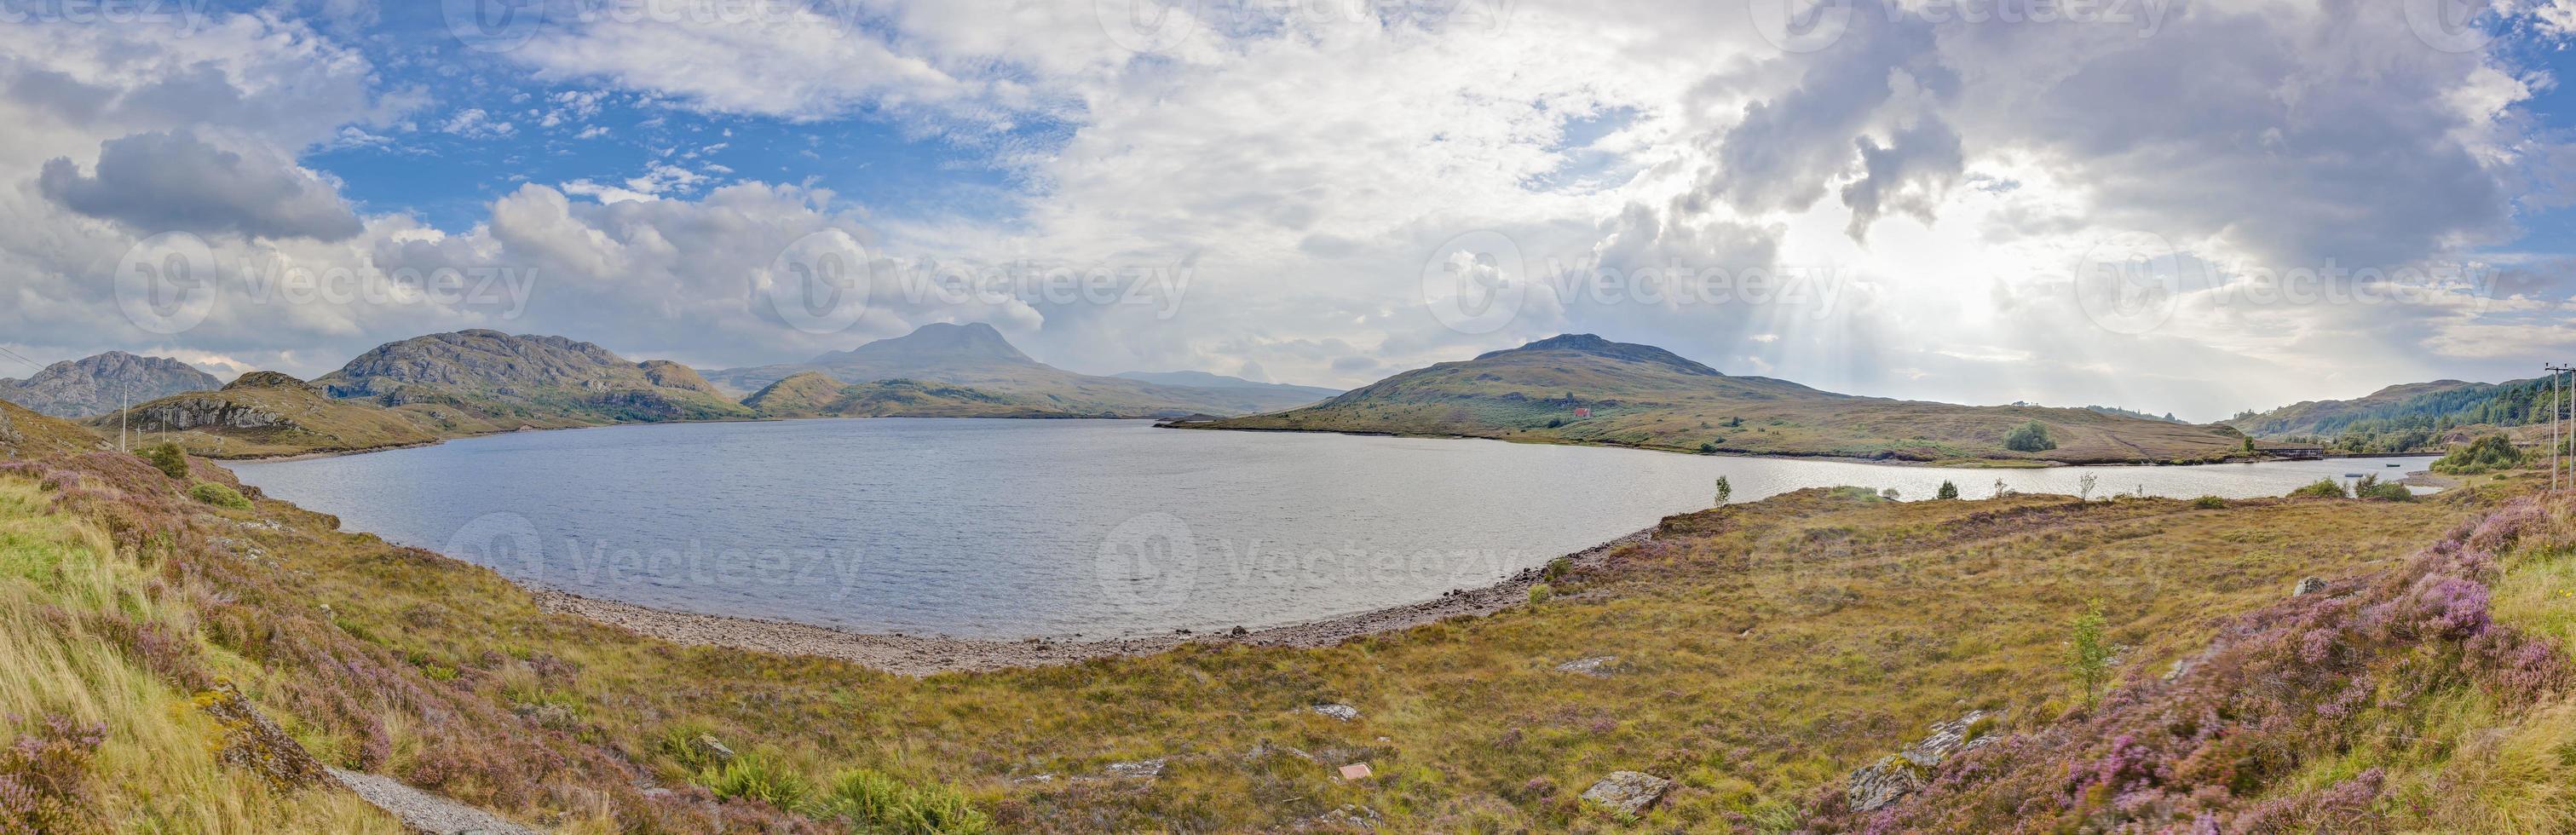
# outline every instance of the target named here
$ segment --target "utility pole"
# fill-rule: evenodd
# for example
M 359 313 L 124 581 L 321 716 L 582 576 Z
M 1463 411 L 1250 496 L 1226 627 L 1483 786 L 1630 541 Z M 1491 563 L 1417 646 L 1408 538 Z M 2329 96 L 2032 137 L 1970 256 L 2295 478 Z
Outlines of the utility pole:
M 119 452 L 128 452 L 127 437 L 127 430 L 130 408 L 130 380 L 122 380 L 121 385 L 120 428 Z
M 2551 471 L 2550 490 L 2554 494 L 2570 486 L 2562 476 L 2563 459 L 2562 450 L 2570 434 L 2563 422 L 2569 417 L 2564 406 L 2565 396 L 2570 387 L 2562 381 L 2562 377 L 2572 371 L 2576 371 L 2576 366 L 2545 363 L 2544 368 L 2552 374 L 2549 392 Z

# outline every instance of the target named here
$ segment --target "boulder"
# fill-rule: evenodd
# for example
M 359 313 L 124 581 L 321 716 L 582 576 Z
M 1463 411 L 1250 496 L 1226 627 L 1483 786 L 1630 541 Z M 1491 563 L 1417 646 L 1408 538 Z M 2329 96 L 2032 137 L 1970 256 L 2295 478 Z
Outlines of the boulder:
M 1158 757 L 1144 760 L 1111 763 L 1106 768 L 1110 776 L 1126 778 L 1151 779 L 1159 777 L 1166 765 L 1167 758 Z
M 1311 710 L 1316 713 L 1327 717 L 1346 722 L 1356 719 L 1359 715 L 1359 711 L 1354 707 L 1344 704 L 1332 703 L 1313 706 Z
M 2294 586 L 2292 596 L 2301 596 L 2324 591 L 2326 587 L 2325 581 L 2317 577 L 2310 576 L 2300 579 Z
M 1971 732 L 1977 730 L 1980 721 L 2000 714 L 1972 711 L 1958 719 L 1933 725 L 1931 734 L 1895 754 L 1853 772 L 1846 794 L 1850 809 L 1855 812 L 1869 812 L 1883 808 L 1929 784 L 1933 770 L 1953 756 L 1988 744 L 1994 737 L 1982 735 L 1970 738 Z
M 736 753 L 710 735 L 702 734 L 689 742 L 692 750 L 705 760 L 719 764 L 730 763 L 735 757 Z
M 1661 798 L 1671 787 L 1673 781 L 1640 772 L 1620 771 L 1611 774 L 1592 785 L 1580 795 L 1584 800 L 1624 815 L 1635 816 Z

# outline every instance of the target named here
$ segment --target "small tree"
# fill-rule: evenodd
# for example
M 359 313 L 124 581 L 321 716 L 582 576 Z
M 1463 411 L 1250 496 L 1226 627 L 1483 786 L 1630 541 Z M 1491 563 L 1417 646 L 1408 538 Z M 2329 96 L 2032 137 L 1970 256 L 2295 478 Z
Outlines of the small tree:
M 2079 498 L 2089 501 L 2089 494 L 2098 486 L 2098 475 L 2093 473 L 2085 473 L 2078 478 Z
M 2243 451 L 2249 453 L 2256 452 L 2256 445 L 2254 439 L 2250 436 L 2243 437 Z
M 2005 445 L 2008 449 L 2025 452 L 2036 452 L 2054 449 L 2058 447 L 2046 425 L 2034 419 L 2012 429 L 2005 437 Z
M 1998 477 L 1994 483 L 1992 497 L 1999 498 L 2009 496 L 2012 492 L 2003 478 Z
M 1714 481 L 1715 505 L 1722 506 L 1728 503 L 1731 496 L 1731 486 L 1727 478 L 1719 475 Z
M 2104 684 L 2108 680 L 2113 650 L 2107 638 L 2107 623 L 2101 602 L 2097 599 L 2087 601 L 2085 612 L 2071 624 L 2066 662 L 2069 670 L 2084 693 L 2087 709 L 2097 705 Z
M 143 454 L 147 461 L 170 478 L 185 480 L 191 476 L 185 453 L 176 443 L 164 442 L 145 449 Z
M 1954 500 L 1959 498 L 1959 491 L 1954 482 L 1945 480 L 1937 490 L 1936 498 L 1946 500 Z

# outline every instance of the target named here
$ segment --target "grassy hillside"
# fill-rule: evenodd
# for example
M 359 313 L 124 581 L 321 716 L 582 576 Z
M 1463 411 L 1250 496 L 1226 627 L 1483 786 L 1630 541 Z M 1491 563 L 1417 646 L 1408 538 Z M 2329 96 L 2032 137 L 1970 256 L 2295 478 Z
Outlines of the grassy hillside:
M 70 421 L 38 413 L 5 400 L 0 400 L 0 459 L 12 459 L 62 454 L 100 449 L 105 442 L 102 437 Z
M 168 440 L 197 455 L 212 458 L 243 458 L 323 452 L 346 452 L 427 443 L 452 434 L 498 429 L 494 424 L 479 422 L 460 424 L 456 433 L 428 422 L 413 413 L 388 409 L 369 401 L 338 400 L 295 378 L 274 372 L 252 372 L 217 391 L 182 394 L 139 404 L 122 415 L 112 414 L 91 420 L 89 426 L 112 437 L 122 425 L 135 436 L 129 447 L 136 449 Z
M 896 379 L 848 386 L 817 372 L 801 372 L 770 385 L 742 402 L 765 417 L 788 418 L 838 417 L 1060 417 L 1025 401 L 970 388 Z
M 1467 436 L 1534 442 L 1605 444 L 1674 450 L 1750 454 L 1828 455 L 1925 461 L 1965 459 L 2084 462 L 2214 461 L 2241 454 L 2243 440 L 2230 429 L 2141 419 L 2089 410 L 2035 407 L 1976 407 L 1840 395 L 1770 378 L 1730 376 L 1650 346 L 1610 342 L 1590 335 L 1570 335 L 1403 373 L 1304 409 L 1190 425 L 1195 428 L 1328 431 Z M 2030 420 L 2046 425 L 2054 448 L 2026 451 L 2007 448 L 2006 437 Z
M 2497 384 L 2445 381 L 2391 386 L 2354 400 L 2305 401 L 2265 412 L 2241 414 L 2224 423 L 2260 438 L 2313 440 L 2342 450 L 2362 452 L 2439 451 L 2445 444 L 2498 428 L 2509 428 L 2547 422 L 2548 380 L 2520 380 Z
M 900 678 L 832 661 L 673 645 L 537 610 L 526 594 L 487 570 L 333 529 L 333 520 L 266 499 L 239 511 L 196 503 L 132 457 L 100 453 L 0 467 L 0 585 L 9 594 L 134 601 L 80 609 L 123 613 L 83 632 L 18 604 L 28 644 L 120 670 L 115 704 L 86 709 L 44 687 L 14 697 L 10 732 L 36 736 L 47 713 L 112 722 L 102 746 L 139 755 L 83 761 L 81 787 L 111 810 L 183 797 L 221 805 L 260 802 L 240 775 L 196 766 L 211 727 L 178 705 L 220 676 L 234 681 L 316 756 L 570 831 L 795 831 L 888 826 L 873 810 L 893 808 L 1011 831 L 1327 829 L 1367 820 L 1392 831 L 1835 830 L 1866 825 L 1835 809 L 1847 774 L 1972 708 L 2004 712 L 1977 733 L 2041 748 L 2115 711 L 2088 711 L 2061 659 L 2073 620 L 2098 602 L 2121 684 L 2103 704 L 2118 707 L 2170 666 L 2242 631 L 2235 616 L 2277 609 L 2298 577 L 2330 577 L 2329 591 L 2299 605 L 2412 582 L 2388 573 L 2453 529 L 2490 560 L 2466 582 L 2494 582 L 2492 618 L 2565 633 L 2575 584 L 2556 528 L 2535 544 L 2471 524 L 2527 477 L 2414 503 L 2319 500 L 2081 502 L 2053 495 L 1893 504 L 1856 490 L 1812 490 L 1667 520 L 1655 540 L 1551 581 L 1545 603 L 1316 649 L 1205 643 L 1162 654 L 1042 669 Z M 2394 732 L 2352 749 L 2281 747 L 2258 770 L 2190 772 L 2193 802 L 2230 816 L 2376 766 L 2429 786 L 2476 785 L 2476 793 L 2428 792 L 2373 809 L 2403 827 L 2434 828 L 2457 815 L 2538 814 L 2557 807 L 2568 766 L 2523 742 L 2570 709 L 2554 683 L 2531 699 L 2471 703 L 2443 688 L 2387 709 L 2390 727 L 2439 730 L 2418 744 Z M 1577 797 L 1596 779 L 1626 769 L 1677 781 L 1662 802 L 1631 822 Z M 276 831 L 334 831 L 352 824 L 330 798 L 310 789 Z M 2446 585 L 2435 622 L 2484 623 L 2489 596 Z M 2426 651 L 2410 663 L 2425 671 L 2478 668 L 2486 656 Z M 195 781 L 163 793 L 120 775 L 148 766 Z M 0 654 L 10 682 L 63 665 Z M 1977 816 L 1927 819 L 1935 829 L 1990 830 L 2000 823 Z M 1350 722 L 1309 711 L 1322 702 L 1356 707 Z M 1373 777 L 1339 781 L 1335 768 L 1366 761 Z M 2104 827 L 2155 812 L 2103 808 Z M 1595 677 L 1558 666 L 1605 655 Z M 1113 764 L 1158 760 L 1153 778 Z
M 825 354 L 806 363 L 717 371 L 714 378 L 739 390 L 753 391 L 798 373 L 814 372 L 850 384 L 899 379 L 966 387 L 1023 404 L 1045 414 L 1128 417 L 1172 417 L 1193 414 L 1235 415 L 1289 408 L 1319 399 L 1288 387 L 1196 387 L 1075 373 L 1038 362 L 1018 350 L 988 324 L 930 324 L 902 337 L 878 340 L 848 351 Z

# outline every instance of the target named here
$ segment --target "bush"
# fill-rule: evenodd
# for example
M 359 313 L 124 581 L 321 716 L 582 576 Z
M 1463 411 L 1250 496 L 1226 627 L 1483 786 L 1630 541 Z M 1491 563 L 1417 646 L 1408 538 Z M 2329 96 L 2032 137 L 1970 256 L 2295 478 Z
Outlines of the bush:
M 961 793 L 945 785 L 913 789 L 882 773 L 869 769 L 853 769 L 836 775 L 828 792 L 818 801 L 817 816 L 846 823 L 856 832 L 971 834 L 989 831 L 990 823 Z
M 2355 484 L 2352 493 L 2355 498 L 2371 500 L 2392 501 L 2411 501 L 2414 497 L 2412 491 L 2402 484 L 2393 482 L 2382 483 L 2376 474 L 2365 475 Z
M 2203 509 L 2222 509 L 2227 507 L 2227 500 L 2213 495 L 2205 495 L 2192 500 L 2191 505 L 2196 508 Z
M 2031 420 L 2011 430 L 2006 436 L 2004 442 L 2008 449 L 2024 452 L 2036 452 L 2054 449 L 2058 446 L 2046 425 L 2036 420 Z
M 189 495 L 203 503 L 231 509 L 247 509 L 253 506 L 251 501 L 229 486 L 212 482 L 199 482 L 190 488 Z
M 164 442 L 147 448 L 143 452 L 143 457 L 157 469 L 172 479 L 186 480 L 191 476 L 185 452 L 174 443 Z
M 2518 467 L 2522 464 L 2522 454 L 2512 444 L 2509 438 L 2501 434 L 2491 434 L 2479 438 L 2467 445 L 2453 450 L 2430 465 L 2432 470 L 2448 474 L 2479 474 Z
M 2332 478 L 2322 478 L 2316 482 L 2293 490 L 2286 495 L 2292 498 L 2347 498 L 2348 494 L 2340 483 Z
M 742 755 L 706 776 L 705 786 L 720 798 L 755 800 L 784 811 L 800 811 L 811 794 L 811 787 L 804 775 L 757 755 Z
M 1528 589 L 1528 602 L 1533 605 L 1548 602 L 1553 596 L 1553 590 L 1551 585 L 1547 583 L 1536 583 Z
M 1960 495 L 1958 487 L 1952 481 L 1944 480 L 1938 489 L 1936 498 L 1945 500 L 1958 499 Z

